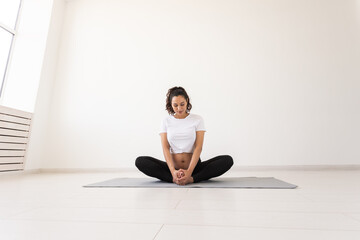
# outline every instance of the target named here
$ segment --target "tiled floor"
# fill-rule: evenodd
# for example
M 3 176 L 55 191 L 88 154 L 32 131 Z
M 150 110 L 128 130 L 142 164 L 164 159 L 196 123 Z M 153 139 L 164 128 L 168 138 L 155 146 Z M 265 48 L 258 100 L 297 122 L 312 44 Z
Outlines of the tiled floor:
M 103 173 L 63 173 L 13 174 L 0 173 L 0 240 L 20 239 L 33 240 L 84 239 L 88 240 L 127 239 L 171 240 L 208 239 L 289 239 L 293 240 L 316 239 L 337 240 L 360 239 L 360 171 L 246 171 L 232 170 L 223 177 L 243 176 L 274 177 L 300 186 L 296 189 L 199 189 L 195 188 L 161 189 L 82 188 L 83 185 L 118 177 L 144 177 L 139 172 Z

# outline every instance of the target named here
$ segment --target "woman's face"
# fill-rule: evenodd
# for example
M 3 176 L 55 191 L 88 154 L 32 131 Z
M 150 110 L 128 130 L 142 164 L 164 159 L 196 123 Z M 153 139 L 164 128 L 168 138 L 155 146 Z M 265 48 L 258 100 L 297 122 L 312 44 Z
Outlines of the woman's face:
M 171 104 L 173 109 L 176 114 L 177 115 L 181 116 L 182 115 L 186 115 L 187 105 L 186 99 L 181 95 L 177 96 L 174 96 L 172 99 Z

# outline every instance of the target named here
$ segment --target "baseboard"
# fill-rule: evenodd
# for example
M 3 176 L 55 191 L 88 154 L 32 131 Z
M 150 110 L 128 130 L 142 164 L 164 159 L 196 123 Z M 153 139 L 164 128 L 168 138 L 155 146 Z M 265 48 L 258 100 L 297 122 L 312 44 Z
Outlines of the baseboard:
M 350 171 L 354 170 L 356 171 L 360 170 L 360 165 L 293 165 L 271 166 L 239 166 L 237 165 L 232 167 L 231 171 L 340 171 Z M 26 174 L 49 173 L 107 173 L 138 172 L 138 170 L 134 167 L 130 168 L 45 168 L 24 170 L 14 171 L 0 172 L 0 176 L 5 175 L 7 176 L 12 175 Z
M 38 170 L 41 173 L 112 173 L 131 172 L 135 172 L 139 171 L 135 168 L 42 168 Z
M 5 176 L 14 175 L 18 175 L 31 174 L 35 174 L 40 173 L 40 169 L 31 169 L 27 170 L 18 170 L 8 171 L 4 171 L 0 172 L 0 176 L 7 175 Z
M 272 166 L 242 166 L 234 165 L 231 170 L 240 171 L 306 171 L 339 170 L 360 170 L 360 165 L 294 165 Z M 44 168 L 40 169 L 40 172 L 45 173 L 82 173 L 80 172 L 87 173 L 102 173 L 106 172 L 110 173 L 115 172 L 113 173 L 130 172 L 139 172 L 135 167 L 131 168 L 50 168 Z
M 346 170 L 360 170 L 360 164 L 358 165 L 283 165 L 273 166 L 275 165 L 269 166 L 233 166 L 233 168 L 232 169 L 240 171 L 334 171 L 339 170 L 343 171 Z

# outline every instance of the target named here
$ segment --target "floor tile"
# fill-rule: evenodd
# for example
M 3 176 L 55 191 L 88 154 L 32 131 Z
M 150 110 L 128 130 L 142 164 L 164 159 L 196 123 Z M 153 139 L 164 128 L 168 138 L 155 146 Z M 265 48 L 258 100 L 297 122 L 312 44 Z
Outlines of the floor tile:
M 344 215 L 349 216 L 358 221 L 360 221 L 360 214 L 346 214 Z
M 0 219 L 9 219 L 9 218 L 18 214 L 22 213 L 36 209 L 37 209 L 41 206 L 35 206 L 16 204 L 14 204 L 10 206 L 0 206 Z
M 130 209 L 108 208 L 57 208 L 45 207 L 15 215 L 9 219 L 28 220 L 50 220 L 73 221 L 108 221 L 130 223 L 185 224 L 207 225 L 218 226 L 232 226 L 255 227 L 301 228 L 306 229 L 351 230 L 360 230 L 360 222 L 343 214 L 331 213 L 312 213 L 290 212 L 254 212 L 234 211 L 230 210 L 226 211 L 202 210 L 186 210 L 148 209 Z
M 264 201 L 236 200 L 238 199 L 231 200 L 229 199 L 225 201 L 221 200 L 185 200 L 180 201 L 176 208 L 182 210 L 221 210 L 244 211 L 285 212 L 292 212 L 335 213 L 349 213 L 360 212 L 360 202 L 350 202 L 346 203 L 338 202 L 330 202 L 326 204 L 322 202 L 305 201 L 305 200 L 300 201 L 280 200 Z
M 100 198 L 92 198 L 88 199 L 81 197 L 72 197 L 56 201 L 52 203 L 47 205 L 54 208 L 58 207 L 75 208 L 114 208 L 135 209 L 174 209 L 178 204 L 180 200 L 158 199 L 158 200 L 142 198 L 136 198 L 132 199 L 126 198 L 123 199 L 112 196 Z
M 109 222 L 105 223 L 99 222 L 86 222 L 52 221 L 0 221 L 0 225 L 1 239 L 12 240 L 26 240 L 30 239 L 45 240 L 65 240 L 63 239 L 72 240 L 77 240 L 81 239 L 92 240 L 116 240 L 120 239 L 149 240 L 153 239 L 161 227 L 161 224 L 133 224 L 115 223 Z
M 321 230 L 308 230 L 286 229 L 253 228 L 228 227 L 206 226 L 173 225 L 164 225 L 154 240 L 166 240 L 170 239 L 174 240 L 193 239 L 197 239 L 216 240 L 220 239 L 233 240 L 244 239 L 249 240 L 270 239 L 268 240 L 277 239 L 285 239 L 298 240 L 311 239 L 315 240 L 320 239 L 333 240 L 337 240 L 341 239 L 346 240 L 358 240 L 360 237 L 360 231 L 335 231 L 331 230 L 327 231 Z

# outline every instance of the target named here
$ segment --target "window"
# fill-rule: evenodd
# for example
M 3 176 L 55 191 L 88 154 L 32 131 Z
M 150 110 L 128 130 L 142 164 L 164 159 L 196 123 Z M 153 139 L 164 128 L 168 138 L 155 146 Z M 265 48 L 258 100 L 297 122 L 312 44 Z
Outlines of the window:
M 21 4 L 21 0 L 0 0 L 0 80 L 1 84 L 0 95 L 1 98 L 4 83 L 7 71 L 8 64 L 11 53 L 14 38 L 16 34 L 16 28 L 19 10 Z

